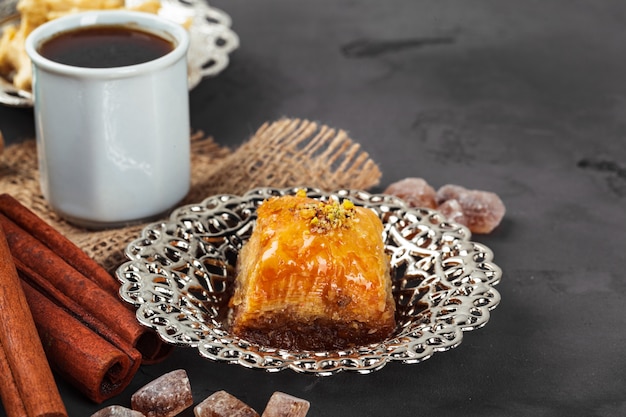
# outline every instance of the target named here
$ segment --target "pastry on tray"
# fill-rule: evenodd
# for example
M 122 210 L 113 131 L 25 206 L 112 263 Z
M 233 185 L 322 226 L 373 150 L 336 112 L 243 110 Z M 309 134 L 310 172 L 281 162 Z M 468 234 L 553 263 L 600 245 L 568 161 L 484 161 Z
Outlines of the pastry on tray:
M 323 202 L 307 197 L 303 190 L 294 195 L 273 197 L 263 202 L 257 210 L 257 223 L 249 241 L 245 244 L 239 255 L 234 293 L 230 301 L 231 312 L 230 323 L 232 334 L 261 345 L 279 348 L 307 350 L 333 350 L 379 342 L 391 334 L 395 328 L 395 303 L 392 295 L 388 256 L 385 254 L 382 236 L 383 225 L 377 215 L 371 210 L 356 206 L 348 200 Z

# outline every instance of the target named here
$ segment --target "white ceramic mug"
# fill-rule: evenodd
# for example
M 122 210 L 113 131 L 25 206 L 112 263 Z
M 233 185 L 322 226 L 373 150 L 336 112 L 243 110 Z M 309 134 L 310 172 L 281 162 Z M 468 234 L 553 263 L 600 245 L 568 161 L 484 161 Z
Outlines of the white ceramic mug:
M 125 11 L 98 11 L 66 16 L 49 22 L 34 30 L 26 40 L 26 50 L 33 63 L 33 86 L 36 133 L 42 192 L 52 208 L 69 221 L 88 228 L 114 227 L 155 218 L 166 213 L 186 195 L 190 186 L 190 136 L 186 54 L 189 44 L 188 33 L 179 24 L 148 13 Z M 140 64 L 110 68 L 88 68 L 64 65 L 43 57 L 38 50 L 41 44 L 57 33 L 92 25 L 131 25 L 162 36 L 173 43 L 173 50 L 160 58 Z

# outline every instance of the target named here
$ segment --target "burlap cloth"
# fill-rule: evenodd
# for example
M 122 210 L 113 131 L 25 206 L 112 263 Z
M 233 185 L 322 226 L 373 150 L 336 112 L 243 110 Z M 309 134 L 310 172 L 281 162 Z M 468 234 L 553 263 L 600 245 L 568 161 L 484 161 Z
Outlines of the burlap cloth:
M 378 184 L 381 176 L 378 166 L 345 131 L 335 129 L 309 121 L 297 119 L 282 119 L 264 124 L 247 140 L 235 150 L 221 146 L 211 137 L 199 132 L 191 136 L 192 156 L 191 160 L 192 174 L 191 190 L 180 205 L 198 203 L 211 195 L 220 194 L 231 194 L 240 195 L 252 188 L 266 186 L 278 187 L 311 186 L 326 190 L 349 188 L 366 190 Z M 50 209 L 40 190 L 35 140 L 29 140 L 24 142 L 7 146 L 0 157 L 0 193 L 9 193 L 71 240 L 111 273 L 125 260 L 124 251 L 128 243 L 138 237 L 145 223 L 122 228 L 94 231 L 76 227 L 62 219 Z

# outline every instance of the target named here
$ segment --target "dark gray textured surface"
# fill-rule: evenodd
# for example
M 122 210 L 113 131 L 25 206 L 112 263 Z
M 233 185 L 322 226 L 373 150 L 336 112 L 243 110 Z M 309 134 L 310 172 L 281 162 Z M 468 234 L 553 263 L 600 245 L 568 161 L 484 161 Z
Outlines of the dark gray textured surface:
M 215 391 L 224 389 L 261 411 L 273 391 L 283 391 L 312 401 L 310 416 L 585 416 L 602 417 L 626 415 L 626 316 L 623 306 L 626 299 L 626 3 L 620 1 L 492 1 L 482 0 L 302 1 L 272 0 L 261 2 L 222 0 L 210 3 L 230 14 L 241 42 L 227 70 L 214 79 L 207 79 L 191 93 L 192 125 L 231 147 L 243 142 L 261 123 L 284 116 L 306 118 L 347 130 L 380 165 L 383 173 L 381 187 L 407 176 L 422 176 L 436 187 L 450 182 L 499 193 L 508 209 L 504 223 L 491 235 L 474 237 L 491 248 L 504 273 L 499 289 L 503 299 L 485 328 L 468 333 L 459 347 L 416 365 L 392 364 L 369 376 L 342 374 L 327 379 L 286 373 L 268 374 L 201 360 L 193 350 L 179 350 L 163 364 L 143 368 L 125 393 L 109 403 L 128 404 L 130 395 L 143 384 L 171 369 L 186 368 L 198 402 Z M 0 108 L 0 128 L 10 142 L 32 136 L 32 115 L 29 110 Z M 99 409 L 61 382 L 61 387 L 71 416 L 87 416 Z

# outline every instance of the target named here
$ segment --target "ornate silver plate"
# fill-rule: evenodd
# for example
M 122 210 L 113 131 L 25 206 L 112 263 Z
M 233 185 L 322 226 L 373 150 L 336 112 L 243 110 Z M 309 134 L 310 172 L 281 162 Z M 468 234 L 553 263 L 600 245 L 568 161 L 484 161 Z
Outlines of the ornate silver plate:
M 181 207 L 174 211 L 167 222 L 153 223 L 143 229 L 141 237 L 127 245 L 126 255 L 130 260 L 119 267 L 116 273 L 121 285 L 120 293 L 123 299 L 137 307 L 137 318 L 144 325 L 156 330 L 162 339 L 171 344 L 196 348 L 201 356 L 215 361 L 226 362 L 268 371 L 278 371 L 289 368 L 297 372 L 326 376 L 342 371 L 370 373 L 393 361 L 409 364 L 421 362 L 437 352 L 445 351 L 460 345 L 464 332 L 482 327 L 489 319 L 491 310 L 499 304 L 500 296 L 494 287 L 501 279 L 501 269 L 492 262 L 493 255 L 490 249 L 481 244 L 470 241 L 470 232 L 463 226 L 448 222 L 438 211 L 410 208 L 399 198 L 352 190 L 343 190 L 327 193 L 307 188 L 307 195 L 322 200 L 348 198 L 356 204 L 370 208 L 380 216 L 384 226 L 383 236 L 391 264 L 394 296 L 397 307 L 397 327 L 393 336 L 379 343 L 340 351 L 290 351 L 259 346 L 231 335 L 224 324 L 237 256 L 242 246 L 248 239 L 255 225 L 257 207 L 268 197 L 296 193 L 297 189 L 258 188 L 242 196 L 224 195 L 213 196 L 200 203 Z
M 218 9 L 211 7 L 203 0 L 161 0 L 161 8 L 158 14 L 180 23 L 192 22 L 189 28 L 190 44 L 188 54 L 188 84 L 190 90 L 196 87 L 204 77 L 217 75 L 228 66 L 230 53 L 239 47 L 239 39 L 237 35 L 231 28 L 232 21 L 229 15 Z M 7 80 L 0 76 L 0 103 L 11 107 L 33 107 L 33 98 L 31 92 L 17 89 Z M 0 37 L 5 26 L 19 23 L 19 15 L 16 10 L 17 0 L 0 1 Z M 131 6 L 144 0 L 126 0 L 126 4 Z

